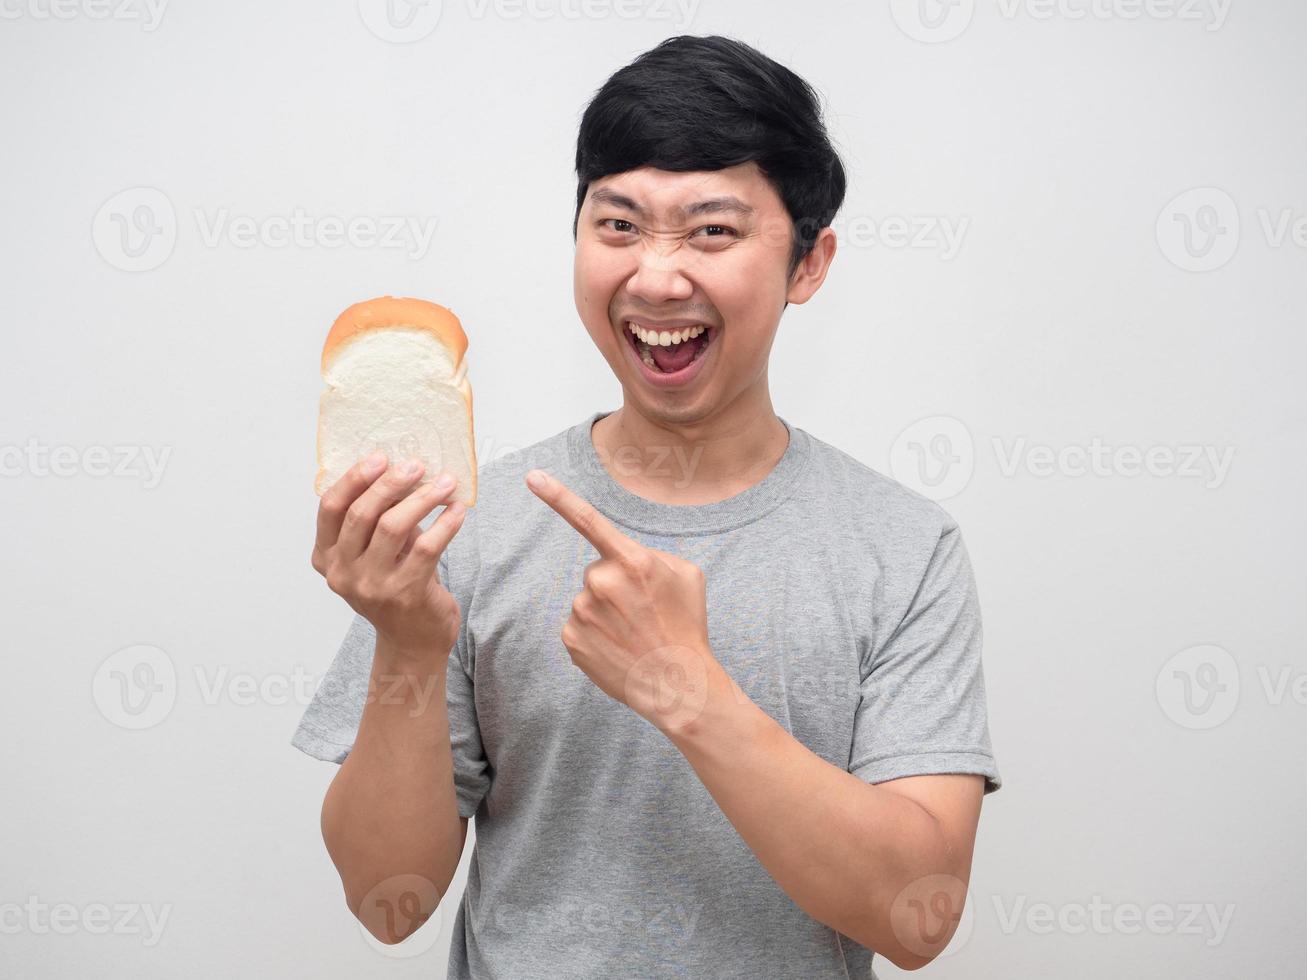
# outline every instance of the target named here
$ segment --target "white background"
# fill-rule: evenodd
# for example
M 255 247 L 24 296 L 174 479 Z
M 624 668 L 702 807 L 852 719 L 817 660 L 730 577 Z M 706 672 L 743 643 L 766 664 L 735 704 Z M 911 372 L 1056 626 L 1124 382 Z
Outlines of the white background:
M 423 296 L 452 307 L 468 329 L 481 462 L 621 404 L 621 390 L 574 314 L 571 276 L 575 130 L 585 103 L 611 72 L 673 33 L 733 34 L 793 68 L 821 90 L 850 179 L 837 258 L 821 293 L 786 312 L 772 353 L 772 396 L 780 415 L 880 470 L 935 494 L 963 526 L 981 590 L 992 739 L 1005 787 L 984 803 L 965 931 L 928 971 L 939 978 L 1298 976 L 1307 949 L 1301 925 L 1306 616 L 1302 599 L 1307 130 L 1302 112 L 1307 9 L 1292 0 L 795 3 L 446 0 L 397 27 L 370 1 L 131 5 L 3 0 L 0 23 L 0 253 L 7 318 L 0 369 L 5 621 L 0 974 L 29 977 L 441 977 L 466 862 L 439 917 L 393 955 L 429 951 L 395 962 L 363 939 L 318 835 L 318 807 L 335 767 L 298 754 L 287 740 L 353 614 L 310 568 L 318 359 L 328 325 L 347 304 L 384 293 Z M 331 245 L 332 224 L 398 218 L 435 228 L 427 246 Z M 144 715 L 120 707 L 123 676 L 157 690 Z M 138 453 L 121 475 L 102 475 L 93 446 Z M 319 237 L 282 245 L 278 226 L 299 212 Z M 1096 471 L 1078 461 L 1096 442 L 1106 448 Z

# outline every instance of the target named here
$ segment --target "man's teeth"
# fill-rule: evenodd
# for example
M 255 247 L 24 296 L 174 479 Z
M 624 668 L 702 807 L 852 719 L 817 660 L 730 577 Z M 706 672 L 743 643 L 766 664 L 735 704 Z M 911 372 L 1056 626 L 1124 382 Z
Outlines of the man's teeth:
M 643 342 L 650 345 L 668 346 L 680 343 L 698 336 L 707 328 L 703 325 L 699 325 L 675 331 L 656 331 L 643 328 L 633 322 L 628 322 L 628 329 Z

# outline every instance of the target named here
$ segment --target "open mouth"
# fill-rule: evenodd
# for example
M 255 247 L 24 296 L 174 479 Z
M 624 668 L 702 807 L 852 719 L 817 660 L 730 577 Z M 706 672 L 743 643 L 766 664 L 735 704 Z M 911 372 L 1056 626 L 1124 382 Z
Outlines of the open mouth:
M 631 322 L 625 322 L 623 330 L 637 357 L 648 370 L 657 375 L 667 376 L 669 380 L 686 372 L 701 359 L 712 342 L 716 332 L 713 327 L 702 325 L 670 331 L 649 331 Z

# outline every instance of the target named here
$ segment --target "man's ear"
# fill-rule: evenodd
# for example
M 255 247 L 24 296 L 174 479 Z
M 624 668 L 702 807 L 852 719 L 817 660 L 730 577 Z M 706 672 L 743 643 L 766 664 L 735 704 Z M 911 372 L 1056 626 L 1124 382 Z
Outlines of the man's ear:
M 836 236 L 832 229 L 828 226 L 821 230 L 812 249 L 799 264 L 792 277 L 787 295 L 786 306 L 791 302 L 802 304 L 814 295 L 823 283 L 836 252 Z

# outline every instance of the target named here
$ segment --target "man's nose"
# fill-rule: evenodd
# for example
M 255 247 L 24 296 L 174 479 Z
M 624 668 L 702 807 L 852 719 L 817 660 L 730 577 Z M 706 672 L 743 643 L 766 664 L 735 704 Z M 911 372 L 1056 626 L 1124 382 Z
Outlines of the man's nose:
M 650 236 L 644 238 L 633 250 L 636 256 L 636 268 L 627 283 L 628 291 L 653 305 L 668 299 L 687 299 L 693 294 L 694 286 L 691 276 L 696 265 L 696 250 L 681 238 L 655 237 Z

